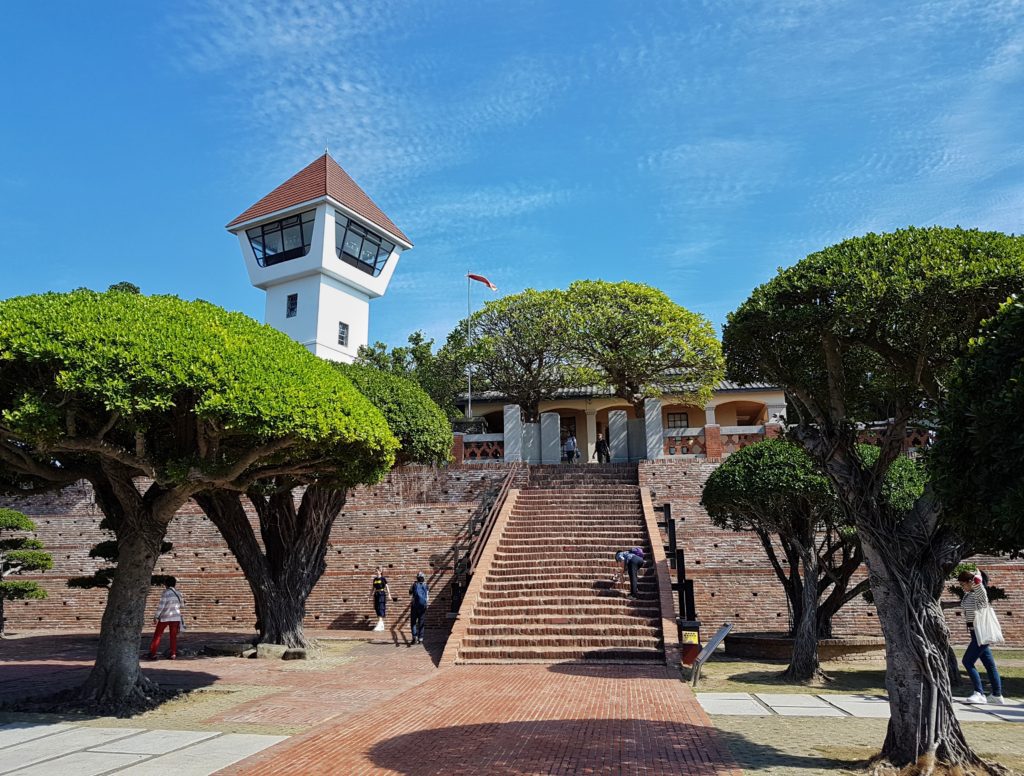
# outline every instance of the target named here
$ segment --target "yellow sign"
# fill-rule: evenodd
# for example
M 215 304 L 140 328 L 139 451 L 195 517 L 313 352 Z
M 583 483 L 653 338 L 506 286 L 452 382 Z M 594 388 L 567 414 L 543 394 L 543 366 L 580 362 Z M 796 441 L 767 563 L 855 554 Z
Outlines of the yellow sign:
M 697 631 L 682 631 L 682 644 L 699 644 Z

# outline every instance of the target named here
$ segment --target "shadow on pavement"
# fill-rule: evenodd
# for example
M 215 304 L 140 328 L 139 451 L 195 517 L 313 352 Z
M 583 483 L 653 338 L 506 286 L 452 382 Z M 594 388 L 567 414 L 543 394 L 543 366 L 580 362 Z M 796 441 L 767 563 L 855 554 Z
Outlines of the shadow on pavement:
M 727 752 L 715 750 L 708 729 L 683 723 L 632 719 L 589 719 L 585 720 L 541 720 L 459 726 L 413 732 L 378 742 L 369 751 L 369 758 L 376 767 L 407 776 L 454 773 L 499 775 L 553 773 L 639 773 L 734 774 L 736 770 Z

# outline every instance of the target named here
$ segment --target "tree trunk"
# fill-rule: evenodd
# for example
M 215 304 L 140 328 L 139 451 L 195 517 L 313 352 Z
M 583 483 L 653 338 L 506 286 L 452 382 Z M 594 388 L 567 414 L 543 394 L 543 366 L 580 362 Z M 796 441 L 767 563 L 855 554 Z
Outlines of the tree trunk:
M 802 567 L 802 594 L 800 619 L 795 622 L 793 637 L 793 648 L 790 664 L 782 676 L 787 679 L 800 682 L 809 682 L 822 677 L 818 656 L 817 635 L 817 583 L 818 571 L 817 556 L 812 543 L 810 549 L 802 547 L 800 551 Z
M 91 672 L 79 691 L 79 698 L 85 702 L 114 707 L 144 701 L 156 686 L 142 675 L 139 660 L 139 637 L 145 626 L 145 607 L 152 574 L 166 530 L 166 525 L 154 519 L 152 515 L 143 514 L 124 521 L 118 534 L 118 562 L 103 615 L 96 661 Z
M 196 496 L 196 500 L 221 533 L 242 569 L 253 594 L 259 641 L 293 647 L 309 647 L 303 628 L 306 600 L 327 567 L 325 559 L 331 528 L 345 502 L 346 491 L 310 486 L 304 492 L 297 510 L 292 489 L 283 489 L 269 497 L 252 494 L 250 498 L 258 514 L 265 549 L 261 548 L 238 493 L 225 492 L 204 493 Z

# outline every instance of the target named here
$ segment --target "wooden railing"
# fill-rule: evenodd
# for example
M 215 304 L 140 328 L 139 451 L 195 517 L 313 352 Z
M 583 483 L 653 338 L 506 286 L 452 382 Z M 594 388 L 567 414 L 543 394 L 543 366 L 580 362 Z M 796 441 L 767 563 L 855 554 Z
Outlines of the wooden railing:
M 467 575 L 472 575 L 475 570 L 480 558 L 493 530 L 496 521 L 505 503 L 508 493 L 517 477 L 522 470 L 523 464 L 512 464 L 495 499 L 481 525 L 480 529 L 475 538 L 473 546 L 470 552 L 466 571 Z

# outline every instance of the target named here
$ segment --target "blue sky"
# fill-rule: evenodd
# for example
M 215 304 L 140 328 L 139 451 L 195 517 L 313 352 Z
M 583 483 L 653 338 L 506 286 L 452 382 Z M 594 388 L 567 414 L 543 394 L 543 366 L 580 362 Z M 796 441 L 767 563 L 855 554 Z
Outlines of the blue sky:
M 2 165 L 0 169 L 0 297 L 131 280 L 148 292 L 200 297 L 263 319 L 263 294 L 249 285 L 237 244 L 223 224 L 329 147 L 332 154 L 417 245 L 402 258 L 388 294 L 371 306 L 371 338 L 398 344 L 415 328 L 441 339 L 465 312 L 465 271 L 485 273 L 505 292 L 565 286 L 578 277 L 647 282 L 719 324 L 754 286 L 813 250 L 854 235 L 912 224 L 958 224 L 1020 233 L 1024 216 L 1024 3 L 1018 0 L 691 2 L 373 0 L 368 2 L 102 3 L 17 3 L 5 9 L 5 55 L 0 63 Z

